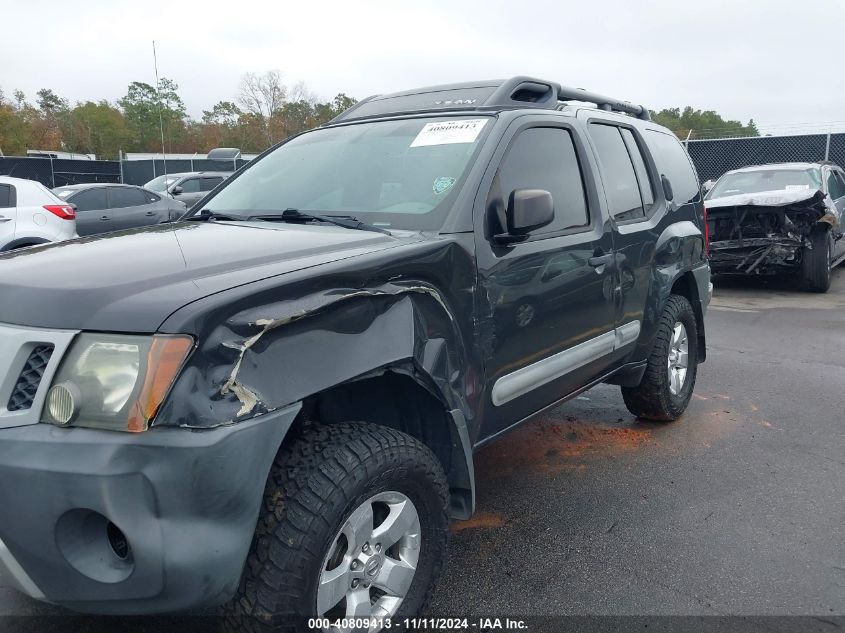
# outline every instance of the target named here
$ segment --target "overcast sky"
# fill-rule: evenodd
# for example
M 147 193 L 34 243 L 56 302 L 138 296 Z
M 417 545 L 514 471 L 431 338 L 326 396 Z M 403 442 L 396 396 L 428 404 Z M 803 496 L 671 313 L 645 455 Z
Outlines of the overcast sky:
M 94 1 L 87 0 L 37 1 L 2 0 L 3 35 L 0 39 L 0 85 L 9 97 L 13 89 L 22 89 L 32 101 L 38 88 L 49 87 L 70 101 L 120 98 L 131 80 L 154 82 L 151 40 L 156 40 L 160 75 L 175 79 L 191 116 L 197 117 L 219 100 L 234 100 L 242 73 L 279 69 L 290 83 L 301 79 L 317 96 L 327 99 L 342 91 L 357 98 L 424 85 L 529 74 L 647 105 L 653 109 L 685 105 L 716 110 L 726 118 L 755 121 L 772 131 L 800 129 L 806 124 L 845 122 L 845 40 L 841 37 L 845 16 L 844 0 L 749 0 L 559 1 L 530 0 L 440 1 L 230 0 L 226 3 L 146 0 Z

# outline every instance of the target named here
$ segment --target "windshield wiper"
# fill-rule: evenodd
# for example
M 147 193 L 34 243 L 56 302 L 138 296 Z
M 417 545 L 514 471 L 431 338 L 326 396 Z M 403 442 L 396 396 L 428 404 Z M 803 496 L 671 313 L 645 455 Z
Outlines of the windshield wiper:
M 290 222 L 314 220 L 323 222 L 350 229 L 377 232 L 389 235 L 393 235 L 388 230 L 362 222 L 353 216 L 345 215 L 342 216 L 336 215 L 329 216 L 300 211 L 297 209 L 289 208 L 284 210 L 281 214 L 262 214 L 249 216 L 247 220 L 257 219 L 267 221 L 277 221 Z
M 197 214 L 196 214 L 184 219 L 190 221 L 233 221 L 244 220 L 243 217 L 213 212 L 206 209 Z

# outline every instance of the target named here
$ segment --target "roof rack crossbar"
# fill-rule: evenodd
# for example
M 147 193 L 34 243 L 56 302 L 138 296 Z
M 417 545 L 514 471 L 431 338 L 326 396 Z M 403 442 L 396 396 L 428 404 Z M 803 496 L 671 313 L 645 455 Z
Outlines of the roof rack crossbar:
M 590 92 L 577 88 L 571 88 L 563 86 L 558 86 L 558 99 L 560 102 L 575 101 L 581 101 L 595 104 L 598 108 L 602 110 L 619 112 L 628 114 L 644 120 L 650 120 L 650 115 L 648 109 L 641 105 L 637 105 L 624 101 Z
M 601 110 L 625 113 L 647 121 L 651 119 L 647 108 L 614 98 L 594 93 L 578 88 L 572 88 L 553 82 L 526 76 L 516 76 L 500 82 L 495 91 L 484 103 L 485 107 L 506 106 L 528 106 L 559 109 L 569 101 L 577 101 L 595 104 Z
M 643 106 L 579 89 L 562 86 L 558 83 L 527 76 L 516 76 L 509 79 L 444 85 L 385 95 L 377 95 L 364 99 L 334 118 L 329 124 L 352 119 L 370 118 L 403 112 L 422 112 L 432 109 L 443 111 L 454 109 L 469 110 L 482 110 L 512 108 L 562 109 L 572 101 L 592 103 L 601 110 L 625 113 L 643 120 L 650 120 L 649 110 Z

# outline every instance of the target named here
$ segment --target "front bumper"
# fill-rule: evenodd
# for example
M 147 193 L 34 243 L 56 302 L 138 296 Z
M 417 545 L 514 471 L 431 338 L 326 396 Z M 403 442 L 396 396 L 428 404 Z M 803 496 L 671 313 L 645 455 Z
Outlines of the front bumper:
M 761 275 L 786 273 L 799 270 L 802 252 L 805 245 L 803 238 L 797 237 L 780 236 L 776 237 L 714 242 L 710 243 L 710 264 L 714 274 L 726 274 Z
M 6 581 L 31 596 L 76 610 L 93 613 L 142 614 L 170 612 L 216 605 L 228 600 L 236 590 L 255 527 L 267 477 L 276 452 L 301 405 L 296 404 L 239 424 L 201 431 L 159 427 L 138 435 L 86 429 L 65 429 L 40 424 L 0 430 L 0 572 Z M 129 554 L 121 559 L 108 543 L 109 521 L 121 531 L 129 545 Z

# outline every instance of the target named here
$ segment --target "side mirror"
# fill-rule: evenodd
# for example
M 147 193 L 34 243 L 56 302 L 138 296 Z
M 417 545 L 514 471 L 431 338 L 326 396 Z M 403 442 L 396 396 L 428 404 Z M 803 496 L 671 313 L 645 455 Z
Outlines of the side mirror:
M 532 231 L 550 224 L 554 218 L 554 205 L 551 193 L 545 190 L 533 189 L 517 189 L 510 194 L 506 211 L 507 233 L 495 236 L 496 243 L 504 245 L 524 241 Z
M 178 186 L 174 186 L 171 190 L 171 194 L 174 195 L 178 195 L 183 193 L 183 189 L 181 186 L 177 185 Z
M 661 176 L 661 181 L 664 193 L 665 199 L 668 201 L 672 201 L 674 197 L 673 191 L 671 183 L 664 173 Z

